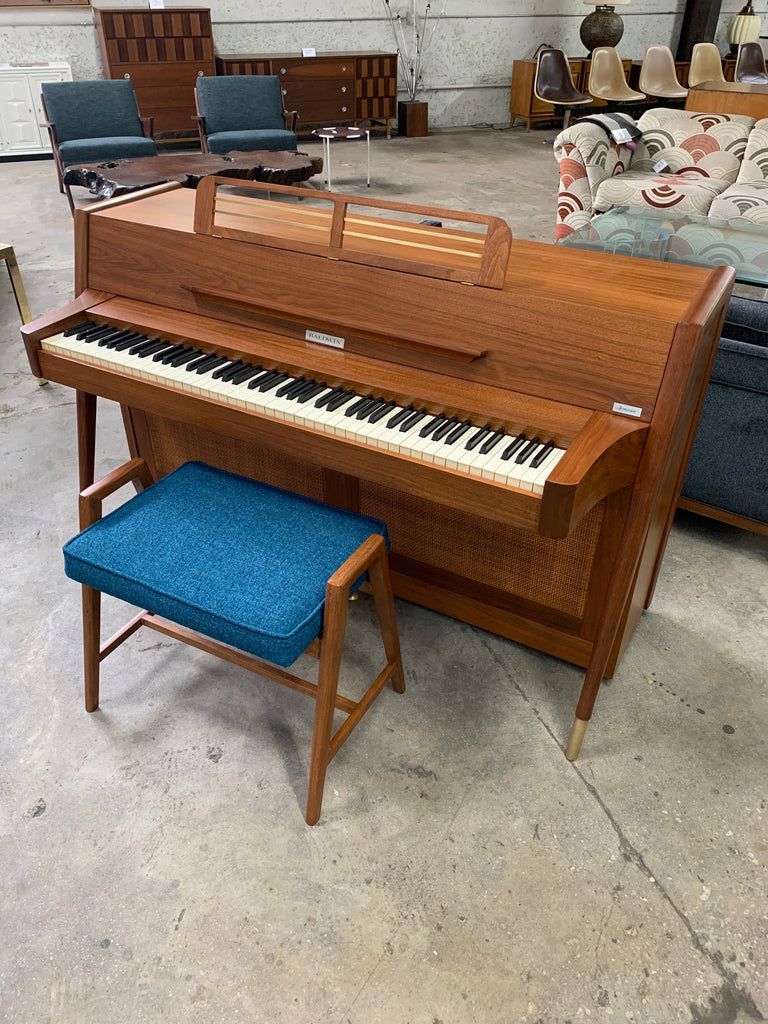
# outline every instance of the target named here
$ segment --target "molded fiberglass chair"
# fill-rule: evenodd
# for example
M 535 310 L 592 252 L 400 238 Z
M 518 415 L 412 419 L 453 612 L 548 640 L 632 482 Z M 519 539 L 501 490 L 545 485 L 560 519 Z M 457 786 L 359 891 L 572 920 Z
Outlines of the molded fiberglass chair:
M 545 48 L 539 51 L 534 84 L 534 96 L 544 102 L 551 103 L 555 108 L 556 113 L 563 116 L 563 129 L 568 126 L 572 108 L 592 103 L 593 98 L 582 93 L 575 87 L 567 58 L 562 50 L 551 48 Z
M 734 77 L 735 82 L 747 84 L 768 84 L 768 74 L 766 70 L 766 61 L 762 47 L 759 42 L 744 42 L 739 47 Z
M 145 460 L 136 457 L 80 493 L 80 532 L 64 546 L 65 573 L 82 584 L 85 691 L 86 710 L 99 708 L 99 663 L 143 625 L 315 698 L 315 709 L 306 817 L 310 825 L 319 819 L 327 766 L 389 680 L 397 693 L 405 688 L 387 556 L 387 529 L 383 522 L 360 513 L 344 510 L 197 462 L 186 463 L 154 484 Z M 356 702 L 337 693 L 349 598 L 367 577 L 373 596 L 387 663 Z M 102 591 L 143 609 L 106 643 L 100 646 L 100 601 Z M 102 519 L 102 499 L 133 480 L 145 488 Z M 285 671 L 304 652 L 320 659 L 317 684 Z M 348 715 L 333 733 L 334 710 Z
M 720 53 L 715 43 L 704 43 L 697 43 L 693 46 L 692 51 L 688 77 L 688 84 L 691 89 L 705 82 L 725 82 Z
M 202 151 L 223 155 L 233 150 L 254 151 L 297 151 L 297 138 L 295 132 L 297 112 L 284 111 L 278 76 L 235 76 L 198 77 L 195 88 L 195 94 Z
M 588 91 L 592 96 L 610 103 L 622 103 L 646 99 L 644 93 L 631 89 L 627 83 L 622 63 L 617 50 L 613 47 L 597 47 L 592 52 L 588 86 Z
M 41 83 L 42 99 L 61 192 L 66 193 L 72 212 L 74 205 L 69 185 L 64 182 L 66 168 L 73 165 L 87 164 L 132 157 L 152 156 L 157 154 L 157 148 L 152 136 L 153 119 L 140 116 L 132 84 L 129 80 L 108 80 Z
M 680 84 L 677 75 L 673 54 L 669 47 L 661 45 L 648 46 L 641 66 L 638 83 L 640 90 L 648 96 L 676 100 L 684 100 L 688 93 L 688 89 Z

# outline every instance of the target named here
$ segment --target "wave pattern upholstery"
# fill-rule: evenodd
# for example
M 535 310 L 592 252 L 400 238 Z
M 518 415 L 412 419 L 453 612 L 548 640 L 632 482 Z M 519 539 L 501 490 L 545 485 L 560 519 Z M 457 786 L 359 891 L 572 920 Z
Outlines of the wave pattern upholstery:
M 593 215 L 620 205 L 641 210 L 674 211 L 682 215 L 707 217 L 715 200 L 736 186 L 755 124 L 754 119 L 745 115 L 698 113 L 665 108 L 655 108 L 644 113 L 637 123 L 642 135 L 634 151 L 623 145 L 617 145 L 597 124 L 576 122 L 559 136 L 555 144 L 555 156 L 560 162 L 560 191 L 558 201 L 556 236 L 558 240 L 585 226 Z M 766 120 L 764 138 L 755 141 L 751 163 L 768 171 L 768 124 Z M 662 167 L 654 170 L 662 160 Z

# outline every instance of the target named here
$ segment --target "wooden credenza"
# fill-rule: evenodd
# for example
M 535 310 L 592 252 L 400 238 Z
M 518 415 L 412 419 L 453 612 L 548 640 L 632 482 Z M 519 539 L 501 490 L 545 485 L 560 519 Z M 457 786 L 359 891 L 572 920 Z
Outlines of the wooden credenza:
M 93 8 L 105 76 L 112 79 L 129 78 L 133 84 L 141 116 L 153 116 L 155 136 L 196 138 L 194 86 L 199 76 L 216 74 L 210 12 L 207 8 L 150 9 L 146 8 Z
M 376 52 L 322 52 L 313 57 L 303 57 L 294 53 L 222 55 L 216 57 L 216 68 L 219 75 L 275 75 L 280 79 L 285 109 L 299 111 L 298 131 L 318 125 L 340 125 L 371 121 L 373 127 L 385 128 L 389 138 L 391 131 L 391 121 L 396 115 L 397 93 L 397 54 Z

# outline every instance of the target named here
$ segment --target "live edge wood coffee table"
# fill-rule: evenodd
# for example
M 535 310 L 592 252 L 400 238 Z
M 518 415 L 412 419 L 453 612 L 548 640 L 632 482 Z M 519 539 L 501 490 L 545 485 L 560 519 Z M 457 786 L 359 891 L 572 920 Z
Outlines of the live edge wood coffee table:
M 194 153 L 178 153 L 116 160 L 67 168 L 64 179 L 65 184 L 86 187 L 100 199 L 107 199 L 155 185 L 176 181 L 187 187 L 194 188 L 203 177 L 213 175 L 268 182 L 273 184 L 290 185 L 305 181 L 323 170 L 322 158 L 286 151 L 234 151 L 225 155 Z

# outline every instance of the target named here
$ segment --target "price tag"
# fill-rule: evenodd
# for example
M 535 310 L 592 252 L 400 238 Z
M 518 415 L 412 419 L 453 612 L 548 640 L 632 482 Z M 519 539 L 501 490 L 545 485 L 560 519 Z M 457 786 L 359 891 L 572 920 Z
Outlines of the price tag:
M 316 48 L 312 47 L 306 47 L 302 49 L 302 57 L 316 57 Z
M 656 173 L 660 173 L 669 166 L 664 159 L 660 159 L 654 164 L 652 169 Z
M 164 0 L 149 0 L 149 9 L 164 9 Z
M 627 128 L 617 128 L 612 131 L 612 136 L 615 142 L 621 144 L 630 141 L 632 136 Z

